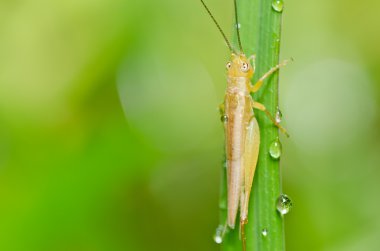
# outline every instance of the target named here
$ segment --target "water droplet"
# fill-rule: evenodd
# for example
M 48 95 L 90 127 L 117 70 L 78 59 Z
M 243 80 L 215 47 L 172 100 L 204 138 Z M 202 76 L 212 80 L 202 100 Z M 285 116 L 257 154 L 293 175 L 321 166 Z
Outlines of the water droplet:
M 265 227 L 262 231 L 262 234 L 265 238 L 268 234 L 268 231 Z
M 236 26 L 237 29 L 240 29 L 241 28 L 241 24 L 239 23 L 237 23 Z
M 272 8 L 277 12 L 282 12 L 283 10 L 284 3 L 283 0 L 273 0 L 272 3 Z
M 214 239 L 215 243 L 220 244 L 223 242 L 223 237 L 224 227 L 223 225 L 219 225 L 216 229 L 215 236 L 214 234 Z
M 280 214 L 283 215 L 288 214 L 291 209 L 293 205 L 292 201 L 287 195 L 283 194 L 281 195 L 280 195 L 277 201 L 277 209 Z
M 221 118 L 222 123 L 223 122 L 227 122 L 228 120 L 228 116 L 226 115 L 222 115 Z
M 277 109 L 275 117 L 275 121 L 278 123 L 280 123 L 282 119 L 282 114 L 281 110 L 277 107 Z
M 276 141 L 275 139 L 270 146 L 269 150 L 270 156 L 274 159 L 279 159 L 282 153 L 282 146 L 280 141 L 277 137 Z

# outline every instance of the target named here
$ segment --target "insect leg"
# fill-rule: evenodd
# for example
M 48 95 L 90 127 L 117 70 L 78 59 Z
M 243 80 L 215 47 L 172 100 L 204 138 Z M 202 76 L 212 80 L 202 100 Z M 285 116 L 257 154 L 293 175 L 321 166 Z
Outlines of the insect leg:
M 245 225 L 246 225 L 248 221 L 245 215 L 244 217 L 243 214 L 246 215 L 249 213 L 246 211 L 245 210 L 246 202 L 247 204 L 246 198 L 245 183 L 247 178 L 246 175 L 247 175 L 245 172 L 245 166 L 243 166 L 244 178 L 244 180 L 241 188 L 240 201 L 240 238 L 242 242 L 243 251 L 246 251 L 246 244 Z M 244 218 L 244 219 L 242 218 L 243 216 Z
M 252 54 L 254 55 L 251 55 L 248 59 L 251 63 L 252 68 L 253 66 L 253 71 L 255 71 L 255 65 L 256 59 L 256 55 Z
M 241 222 L 240 225 L 241 236 L 243 251 L 246 251 L 246 242 L 245 227 L 246 222 L 245 224 L 245 222 Z
M 224 102 L 220 104 L 218 108 L 219 108 L 220 115 L 223 116 L 225 113 L 225 106 Z
M 227 232 L 227 225 L 228 227 L 227 223 L 227 219 L 226 222 L 225 222 L 221 236 L 222 240 L 224 240 L 225 235 Z
M 288 138 L 289 136 L 289 135 L 286 130 L 286 129 L 281 126 L 273 117 L 266 108 L 263 104 L 257 102 L 253 102 L 252 107 L 259 110 L 264 111 L 265 113 L 271 121 L 272 121 L 274 125 L 278 127 L 282 133 L 284 133 Z
M 252 86 L 251 85 L 250 91 L 254 93 L 258 91 L 261 87 L 263 83 L 263 81 L 267 78 L 272 74 L 275 72 L 281 67 L 285 66 L 289 61 L 290 60 L 284 60 L 283 62 L 279 64 L 272 68 L 266 73 Z

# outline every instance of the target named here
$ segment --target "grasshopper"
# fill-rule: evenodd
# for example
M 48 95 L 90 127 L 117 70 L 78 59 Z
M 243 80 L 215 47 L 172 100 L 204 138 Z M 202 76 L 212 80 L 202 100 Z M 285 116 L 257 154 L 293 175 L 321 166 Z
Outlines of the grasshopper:
M 223 235 L 227 227 L 234 229 L 236 224 L 236 216 L 240 207 L 240 228 L 241 238 L 243 242 L 243 250 L 245 250 L 245 240 L 244 227 L 248 221 L 248 208 L 251 190 L 259 154 L 260 138 L 260 130 L 253 108 L 264 112 L 273 123 L 276 126 L 287 136 L 289 136 L 287 132 L 269 112 L 264 105 L 254 100 L 251 94 L 257 92 L 261 87 L 266 79 L 280 68 L 288 63 L 288 59 L 272 68 L 259 79 L 253 86 L 251 82 L 255 72 L 255 55 L 247 57 L 243 51 L 239 31 L 236 0 L 234 0 L 236 27 L 238 38 L 238 42 L 240 51 L 236 52 L 232 47 L 225 34 L 203 0 L 201 2 L 221 33 L 231 52 L 230 61 L 226 64 L 227 72 L 227 86 L 225 94 L 224 102 L 220 107 L 224 124 L 226 141 L 225 146 L 227 166 L 227 219 Z

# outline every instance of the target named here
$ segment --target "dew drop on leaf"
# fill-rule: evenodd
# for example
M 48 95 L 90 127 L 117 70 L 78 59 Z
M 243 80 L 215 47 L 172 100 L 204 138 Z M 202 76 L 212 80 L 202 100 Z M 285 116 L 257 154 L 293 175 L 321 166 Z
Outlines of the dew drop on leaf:
M 223 242 L 223 237 L 224 227 L 223 225 L 219 225 L 216 229 L 215 236 L 214 234 L 214 239 L 215 243 L 220 244 Z
M 283 4 L 284 6 L 283 0 L 273 0 L 272 3 L 272 8 L 277 12 L 282 12 L 283 10 Z
M 268 235 L 268 229 L 264 228 L 261 233 L 262 233 L 262 236 L 265 237 Z
M 278 123 L 280 123 L 282 119 L 282 113 L 280 109 L 278 107 L 276 113 L 275 117 L 275 121 Z
M 228 116 L 226 115 L 222 115 L 221 118 L 221 120 L 223 123 L 228 121 Z
M 282 147 L 281 143 L 278 138 L 272 142 L 270 146 L 269 151 L 270 156 L 274 159 L 279 159 L 282 153 Z
M 277 201 L 277 208 L 278 212 L 282 215 L 289 213 L 292 208 L 293 204 L 292 200 L 287 196 L 287 195 L 284 194 L 280 195 Z

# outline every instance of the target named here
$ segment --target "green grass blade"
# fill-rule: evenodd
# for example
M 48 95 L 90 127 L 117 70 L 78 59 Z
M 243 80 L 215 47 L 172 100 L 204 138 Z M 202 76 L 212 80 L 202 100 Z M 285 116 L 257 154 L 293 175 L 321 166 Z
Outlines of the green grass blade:
M 271 143 L 278 137 L 278 130 L 263 112 L 255 111 L 260 126 L 261 134 L 261 141 L 258 165 L 256 171 L 251 199 L 249 209 L 249 222 L 246 227 L 247 251 L 280 251 L 285 250 L 283 222 L 282 216 L 276 211 L 276 201 L 281 192 L 281 183 L 279 167 L 279 161 L 273 160 L 270 156 L 268 151 Z M 248 56 L 256 53 L 256 71 L 253 83 L 272 67 L 279 63 L 280 36 L 281 30 L 281 12 L 275 11 L 272 7 L 272 0 L 238 0 L 238 14 L 240 25 L 240 33 L 244 52 Z M 260 91 L 254 96 L 255 100 L 265 105 L 273 116 L 278 108 L 278 71 L 266 80 Z M 239 238 L 239 229 L 228 232 L 221 247 L 223 251 L 229 251 L 242 250 L 241 241 Z M 235 48 L 238 48 L 237 42 L 236 31 L 233 39 Z M 267 236 L 262 235 L 263 228 L 268 230 Z M 223 198 L 224 192 L 221 199 L 226 200 Z

